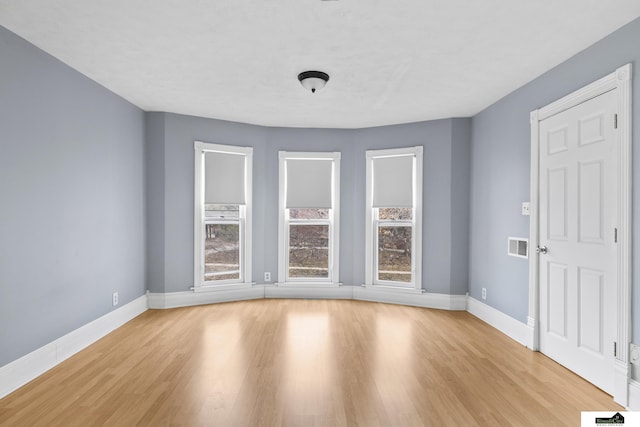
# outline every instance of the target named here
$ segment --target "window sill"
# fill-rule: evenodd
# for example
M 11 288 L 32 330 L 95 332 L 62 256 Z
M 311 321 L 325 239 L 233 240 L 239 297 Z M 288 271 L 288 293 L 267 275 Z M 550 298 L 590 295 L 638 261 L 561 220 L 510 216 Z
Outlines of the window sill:
M 204 292 L 213 292 L 227 290 L 246 288 L 249 288 L 256 284 L 254 282 L 241 282 L 237 283 L 229 283 L 217 285 L 208 285 L 192 287 L 193 292 L 197 293 Z

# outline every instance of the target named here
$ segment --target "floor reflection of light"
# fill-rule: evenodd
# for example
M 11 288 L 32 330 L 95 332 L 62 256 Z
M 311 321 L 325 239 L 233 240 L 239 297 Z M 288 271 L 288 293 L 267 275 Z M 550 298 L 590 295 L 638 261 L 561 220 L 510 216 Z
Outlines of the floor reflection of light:
M 199 395 L 198 400 L 202 401 L 204 396 L 205 405 L 199 414 L 205 418 L 213 416 L 219 411 L 228 411 L 234 403 L 242 385 L 247 368 L 242 335 L 242 329 L 240 323 L 235 320 L 220 321 L 204 325 L 201 343 L 200 365 L 197 369 L 197 377 L 191 378 L 195 386 L 192 390 Z
M 287 337 L 285 370 L 286 376 L 286 391 L 296 413 L 318 414 L 325 411 L 326 404 L 330 397 L 328 387 L 332 367 L 331 342 L 329 334 L 329 318 L 327 314 L 316 314 L 297 313 L 289 315 L 287 322 Z
M 413 326 L 409 320 L 395 317 L 381 316 L 376 318 L 376 345 L 377 365 L 381 368 L 388 365 L 403 364 L 410 364 Z
M 375 336 L 375 360 L 374 377 L 382 396 L 386 403 L 400 411 L 408 402 L 409 393 L 407 389 L 414 382 L 412 366 L 413 324 L 407 319 L 379 315 L 376 319 Z
M 329 331 L 329 319 L 327 314 L 291 314 L 287 320 L 287 353 L 294 363 L 307 363 L 308 360 L 319 356 L 322 352 L 326 351 Z

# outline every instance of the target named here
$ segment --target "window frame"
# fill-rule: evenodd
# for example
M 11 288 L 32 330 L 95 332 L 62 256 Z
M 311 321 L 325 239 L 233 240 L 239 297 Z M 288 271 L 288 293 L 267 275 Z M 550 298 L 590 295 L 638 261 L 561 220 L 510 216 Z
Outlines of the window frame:
M 194 283 L 193 290 L 197 292 L 230 289 L 252 286 L 252 249 L 251 245 L 252 239 L 252 180 L 253 148 L 218 144 L 195 141 L 194 146 Z M 204 157 L 205 152 L 215 152 L 227 154 L 241 155 L 245 157 L 245 205 L 239 205 L 238 219 L 206 218 L 204 208 L 205 202 L 204 198 L 205 190 L 205 170 Z M 229 279 L 217 281 L 208 281 L 204 280 L 205 262 L 205 251 L 204 249 L 206 224 L 239 224 L 239 256 L 240 274 L 238 279 Z
M 310 286 L 339 286 L 339 243 L 340 189 L 340 166 L 341 152 L 295 152 L 279 151 L 279 218 L 278 261 L 278 286 L 295 286 L 299 287 Z M 308 219 L 290 218 L 289 210 L 286 206 L 286 184 L 287 180 L 286 169 L 286 161 L 296 159 L 323 159 L 332 161 L 332 180 L 331 184 L 332 196 L 332 206 L 329 210 L 329 219 Z M 289 276 L 289 255 L 290 225 L 329 225 L 328 244 L 329 249 L 328 260 L 328 278 L 305 277 L 299 278 Z
M 365 260 L 365 285 L 370 287 L 385 288 L 422 292 L 422 226 L 423 164 L 423 146 L 366 151 L 366 218 L 365 249 L 366 253 Z M 374 195 L 373 180 L 373 165 L 374 159 L 378 158 L 413 155 L 413 163 L 412 220 L 379 220 L 377 208 L 373 206 Z M 401 282 L 386 280 L 379 280 L 378 251 L 378 228 L 382 226 L 401 226 L 411 225 L 412 229 L 411 256 L 411 282 Z

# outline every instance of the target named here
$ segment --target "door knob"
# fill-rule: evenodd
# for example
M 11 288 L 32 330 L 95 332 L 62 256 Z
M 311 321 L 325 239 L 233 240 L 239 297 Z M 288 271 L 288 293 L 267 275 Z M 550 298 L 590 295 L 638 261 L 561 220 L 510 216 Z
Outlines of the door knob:
M 536 249 L 536 253 L 542 254 L 546 254 L 548 252 L 548 248 L 545 246 L 538 246 Z

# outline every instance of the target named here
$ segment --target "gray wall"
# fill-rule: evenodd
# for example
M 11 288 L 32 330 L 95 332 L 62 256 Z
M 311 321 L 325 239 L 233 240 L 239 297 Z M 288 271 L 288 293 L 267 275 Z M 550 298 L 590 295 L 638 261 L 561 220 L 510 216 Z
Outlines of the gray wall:
M 468 291 L 469 275 L 469 243 L 470 203 L 471 157 L 471 119 L 453 119 L 452 124 L 452 154 L 451 177 L 451 214 L 455 219 L 452 224 L 451 235 L 451 294 L 461 295 Z
M 158 219 L 148 221 L 149 249 L 148 288 L 153 292 L 176 292 L 188 290 L 193 284 L 193 140 L 254 147 L 254 170 L 253 280 L 262 284 L 263 272 L 269 271 L 277 278 L 278 207 L 278 151 L 341 151 L 340 280 L 347 285 L 364 284 L 365 196 L 365 150 L 423 145 L 424 149 L 423 287 L 432 293 L 463 294 L 467 291 L 468 213 L 469 187 L 467 173 L 470 154 L 470 119 L 443 120 L 356 130 L 271 128 L 172 114 L 154 113 L 147 118 L 147 167 L 158 170 L 147 170 L 147 177 L 155 176 L 155 182 L 149 184 L 147 207 L 150 213 L 165 206 Z
M 358 165 L 356 193 L 357 209 L 362 226 L 359 230 L 358 242 L 364 242 L 365 234 L 364 224 L 365 204 L 365 151 L 369 149 L 379 149 L 422 145 L 424 149 L 423 168 L 423 270 L 422 287 L 429 292 L 448 294 L 465 294 L 467 287 L 466 282 L 463 289 L 452 289 L 451 267 L 454 260 L 452 242 L 452 230 L 459 226 L 463 226 L 464 217 L 452 212 L 452 166 L 454 162 L 453 155 L 452 130 L 454 119 L 442 120 L 363 129 L 356 131 L 356 165 Z M 358 257 L 353 260 L 357 265 L 364 266 L 363 243 L 355 249 Z M 361 268 L 360 283 L 364 282 L 364 268 Z
M 144 294 L 145 285 L 144 136 L 144 113 L 140 110 L 0 26 L 0 355 L 0 367 L 111 311 L 111 293 L 118 290 L 121 306 Z
M 254 208 L 256 212 L 254 222 L 253 255 L 254 281 L 262 267 L 264 235 L 256 231 L 261 229 L 265 200 L 263 178 L 265 174 L 263 160 L 266 156 L 266 136 L 264 128 L 252 125 L 164 113 L 147 113 L 147 170 L 146 174 L 149 179 L 146 204 L 149 215 L 147 226 L 148 242 L 147 289 L 157 293 L 187 291 L 193 284 L 194 161 L 194 141 L 199 141 L 233 145 L 254 147 Z
M 143 294 L 145 286 L 153 292 L 187 291 L 193 284 L 193 140 L 254 147 L 254 200 L 253 281 L 261 282 L 263 271 L 277 272 L 277 150 L 342 151 L 341 220 L 341 282 L 356 286 L 364 281 L 364 229 L 365 149 L 424 146 L 423 287 L 433 293 L 462 294 L 466 291 L 479 300 L 481 287 L 488 288 L 488 304 L 525 323 L 528 305 L 527 262 L 506 256 L 506 236 L 528 236 L 528 217 L 520 216 L 520 203 L 529 199 L 529 112 L 571 92 L 631 61 L 634 65 L 633 103 L 638 106 L 640 67 L 640 18 L 469 119 L 451 119 L 356 130 L 271 128 L 164 113 L 145 113 L 0 27 L 0 196 L 0 362 L 1 366 L 111 311 L 111 293 L 118 290 L 122 305 Z M 639 278 L 634 277 L 633 322 L 637 325 L 640 306 Z M 640 210 L 638 171 L 634 170 L 634 219 Z M 634 122 L 634 144 L 640 137 L 640 119 Z M 634 228 L 634 248 L 640 240 L 640 230 Z M 640 256 L 634 250 L 633 266 L 640 266 Z M 640 341 L 640 328 L 634 327 L 634 341 Z M 637 166 L 640 155 L 635 149 L 633 162 Z
M 471 207 L 470 295 L 479 300 L 482 286 L 487 288 L 487 304 L 525 323 L 528 313 L 528 268 L 526 260 L 506 256 L 507 236 L 528 236 L 529 218 L 520 214 L 520 203 L 529 199 L 530 150 L 530 134 L 529 113 L 600 78 L 626 63 L 633 62 L 633 103 L 635 107 L 633 131 L 633 145 L 637 147 L 640 136 L 640 121 L 637 114 L 640 98 L 640 20 L 639 18 L 499 101 L 474 117 L 472 123 Z M 633 277 L 633 306 L 634 342 L 640 341 L 639 314 L 640 306 L 639 277 Z M 634 169 L 633 218 L 637 218 L 640 206 L 639 164 L 640 150 L 635 149 L 633 156 Z M 640 229 L 633 227 L 633 248 L 640 242 Z M 640 256 L 634 248 L 633 268 L 640 266 Z
M 165 235 L 164 231 L 165 217 L 164 176 L 165 172 L 164 129 L 164 113 L 152 113 L 145 114 L 145 152 L 146 156 L 145 173 L 146 191 L 145 195 L 146 229 L 146 288 L 151 289 L 150 284 L 164 283 Z

